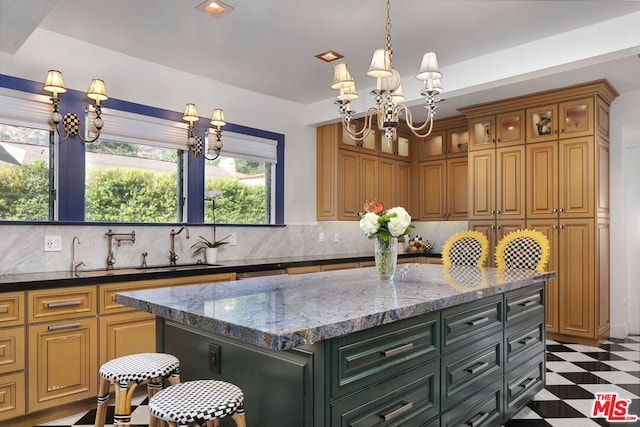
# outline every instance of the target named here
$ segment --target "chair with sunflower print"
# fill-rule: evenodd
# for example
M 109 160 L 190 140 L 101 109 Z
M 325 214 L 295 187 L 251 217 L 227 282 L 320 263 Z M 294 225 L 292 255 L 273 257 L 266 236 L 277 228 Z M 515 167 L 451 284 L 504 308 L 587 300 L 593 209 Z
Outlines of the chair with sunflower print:
M 541 231 L 530 229 L 524 229 L 511 232 L 503 237 L 496 246 L 495 253 L 495 257 L 496 267 L 502 269 L 527 269 L 540 271 L 544 271 L 550 256 L 550 243 L 547 237 Z
M 443 264 L 446 266 L 456 265 L 461 266 L 484 267 L 489 251 L 489 243 L 487 237 L 482 233 L 478 231 L 462 231 L 451 236 L 443 245 L 442 254 Z

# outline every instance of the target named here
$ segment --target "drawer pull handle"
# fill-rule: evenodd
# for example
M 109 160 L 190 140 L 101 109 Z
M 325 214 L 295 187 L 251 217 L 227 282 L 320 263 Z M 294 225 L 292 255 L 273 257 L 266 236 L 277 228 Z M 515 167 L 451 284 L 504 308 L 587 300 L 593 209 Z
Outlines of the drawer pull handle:
M 467 325 L 472 326 L 476 326 L 480 324 L 485 323 L 489 321 L 489 317 L 484 317 L 468 322 L 467 321 Z
M 72 323 L 60 325 L 56 325 L 50 326 L 48 327 L 48 331 L 57 331 L 71 329 L 79 328 L 81 325 L 80 321 L 75 323 Z
M 487 420 L 489 416 L 489 412 L 485 412 L 485 413 L 478 414 L 477 417 L 467 422 L 466 425 L 468 425 L 471 427 L 475 427 L 480 426 L 483 422 Z
M 8 313 L 9 311 L 9 305 L 7 304 L 2 304 L 4 305 L 0 305 L 0 313 Z
M 537 378 L 528 378 L 526 382 L 523 383 L 519 386 L 525 389 L 529 388 L 532 385 L 537 381 Z
M 413 348 L 413 343 L 408 343 L 389 350 L 384 350 L 380 351 L 383 357 L 391 357 L 410 350 Z
M 528 307 L 533 305 L 537 305 L 538 303 L 538 299 L 532 299 L 534 300 L 529 300 L 521 303 L 519 304 L 523 307 Z
M 46 303 L 46 308 L 55 308 L 64 307 L 77 306 L 82 304 L 83 300 L 81 299 L 79 300 L 73 300 L 56 302 Z
M 533 341 L 534 342 L 538 340 L 534 337 L 528 337 L 518 342 L 524 346 L 530 345 Z
M 471 368 L 468 368 L 467 371 L 468 372 L 472 374 L 474 374 L 482 370 L 483 370 L 489 366 L 489 363 L 485 362 L 481 363 L 479 363 L 479 364 Z
M 401 407 L 389 413 L 380 415 L 380 419 L 381 418 L 385 421 L 389 421 L 394 419 L 411 410 L 413 406 L 413 402 L 406 402 L 408 403 L 403 403 Z

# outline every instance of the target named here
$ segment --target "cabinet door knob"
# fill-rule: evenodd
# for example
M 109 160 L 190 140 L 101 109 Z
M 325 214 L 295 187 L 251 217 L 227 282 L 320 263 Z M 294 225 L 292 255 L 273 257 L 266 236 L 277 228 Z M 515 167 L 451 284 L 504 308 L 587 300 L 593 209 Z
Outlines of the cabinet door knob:
M 498 215 L 501 214 L 501 210 L 497 210 L 496 212 Z
M 557 225 L 553 225 L 553 229 L 558 229 L 558 226 Z
M 564 225 L 560 225 L 559 227 L 560 229 L 564 229 Z
M 561 134 L 564 133 L 564 129 L 560 129 L 560 132 Z
M 496 142 L 501 142 L 500 138 L 496 138 Z
M 553 208 L 552 212 L 555 213 L 559 212 L 558 211 L 558 209 L 557 208 Z
M 562 208 L 561 207 L 559 211 L 562 213 L 564 212 L 564 209 Z

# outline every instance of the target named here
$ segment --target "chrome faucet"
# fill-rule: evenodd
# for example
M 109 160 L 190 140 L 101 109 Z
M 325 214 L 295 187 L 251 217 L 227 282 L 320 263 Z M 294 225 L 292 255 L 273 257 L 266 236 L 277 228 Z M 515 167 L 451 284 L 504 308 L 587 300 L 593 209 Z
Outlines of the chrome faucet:
M 116 261 L 114 255 L 112 247 L 112 240 L 115 240 L 118 247 L 120 246 L 122 241 L 128 241 L 133 244 L 135 241 L 135 230 L 130 233 L 114 233 L 110 228 L 105 235 L 108 239 L 108 252 L 106 262 L 106 266 L 107 270 L 113 269 Z
M 85 263 L 81 261 L 77 262 L 75 257 L 76 241 L 79 246 L 80 242 L 78 236 L 74 236 L 72 242 L 72 253 L 71 272 L 75 275 L 77 275 L 77 269 L 80 267 L 85 265 Z
M 171 230 L 170 235 L 171 239 L 170 258 L 170 265 L 175 267 L 178 256 L 175 252 L 175 236 L 179 234 L 185 229 L 185 233 L 186 239 L 189 239 L 189 232 L 187 227 L 186 226 L 182 226 L 177 232 L 173 229 Z

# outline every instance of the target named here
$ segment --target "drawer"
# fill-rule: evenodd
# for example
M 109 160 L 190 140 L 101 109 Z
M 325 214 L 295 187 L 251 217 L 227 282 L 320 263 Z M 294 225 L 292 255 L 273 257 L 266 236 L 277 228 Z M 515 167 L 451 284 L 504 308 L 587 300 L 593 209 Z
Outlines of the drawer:
M 530 359 L 537 356 L 544 360 L 545 344 L 545 326 L 544 321 L 540 321 L 539 323 L 527 326 L 523 328 L 510 328 L 505 333 L 505 372 L 508 372 L 518 366 Z
M 442 410 L 444 410 L 453 406 L 464 399 L 466 399 L 481 392 L 498 377 L 502 377 L 503 370 L 502 347 L 502 330 L 497 330 L 496 334 L 442 357 L 441 376 L 442 374 L 441 391 Z
M 26 398 L 25 375 L 23 371 L 19 373 L 9 374 L 0 376 L 0 421 L 16 417 L 25 414 L 26 404 Z
M 461 346 L 466 346 L 471 342 L 480 339 L 493 331 L 492 328 L 501 327 L 503 322 L 502 305 L 502 295 L 496 295 L 496 296 L 444 310 L 442 313 L 443 343 L 443 354 Z
M 29 324 L 46 321 L 53 321 L 88 316 L 95 316 L 97 313 L 97 286 L 85 286 L 83 287 L 64 288 L 30 291 L 27 293 L 28 303 L 28 320 Z
M 439 380 L 437 360 L 428 364 L 420 366 L 377 386 L 331 403 L 331 427 L 358 427 L 381 426 L 422 426 L 438 415 L 439 407 L 438 385 Z
M 0 330 L 0 374 L 16 371 L 24 370 L 25 364 L 25 327 L 17 327 L 15 328 L 9 328 Z
M 26 323 L 25 322 L 24 292 L 9 292 L 0 294 L 0 327 L 14 326 Z
M 544 321 L 544 284 L 514 291 L 505 294 L 506 308 L 505 316 L 507 327 L 512 324 L 537 316 Z
M 506 418 L 510 418 L 526 405 L 538 392 L 544 388 L 544 379 L 545 367 L 543 359 L 535 359 L 523 365 L 516 371 L 509 374 L 505 377 L 506 411 Z
M 353 262 L 351 263 L 346 263 L 330 264 L 322 265 L 322 271 L 330 271 L 348 269 L 355 269 L 360 268 L 360 264 L 357 262 Z
M 124 312 L 134 310 L 133 308 L 120 304 L 115 301 L 115 294 L 121 292 L 154 288 L 172 286 L 188 285 L 202 283 L 207 283 L 236 280 L 236 273 L 217 273 L 219 274 L 192 276 L 186 277 L 136 281 L 121 283 L 108 284 L 99 286 L 99 292 L 100 296 L 99 309 L 100 314 Z
M 399 327 L 395 324 L 384 325 L 368 331 L 360 332 L 332 340 L 331 345 L 331 397 L 336 398 L 384 381 L 412 368 L 435 358 L 439 355 L 438 322 L 438 314 L 435 313 L 402 321 L 403 327 Z
M 287 274 L 293 275 L 296 274 L 302 274 L 316 272 L 321 272 L 322 270 L 322 266 L 318 265 L 309 265 L 311 266 L 307 266 L 289 267 L 287 269 Z
M 466 427 L 499 426 L 503 418 L 503 409 L 502 380 L 497 380 L 478 393 L 463 401 L 459 405 L 441 415 L 441 427 L 457 427 L 462 426 Z

